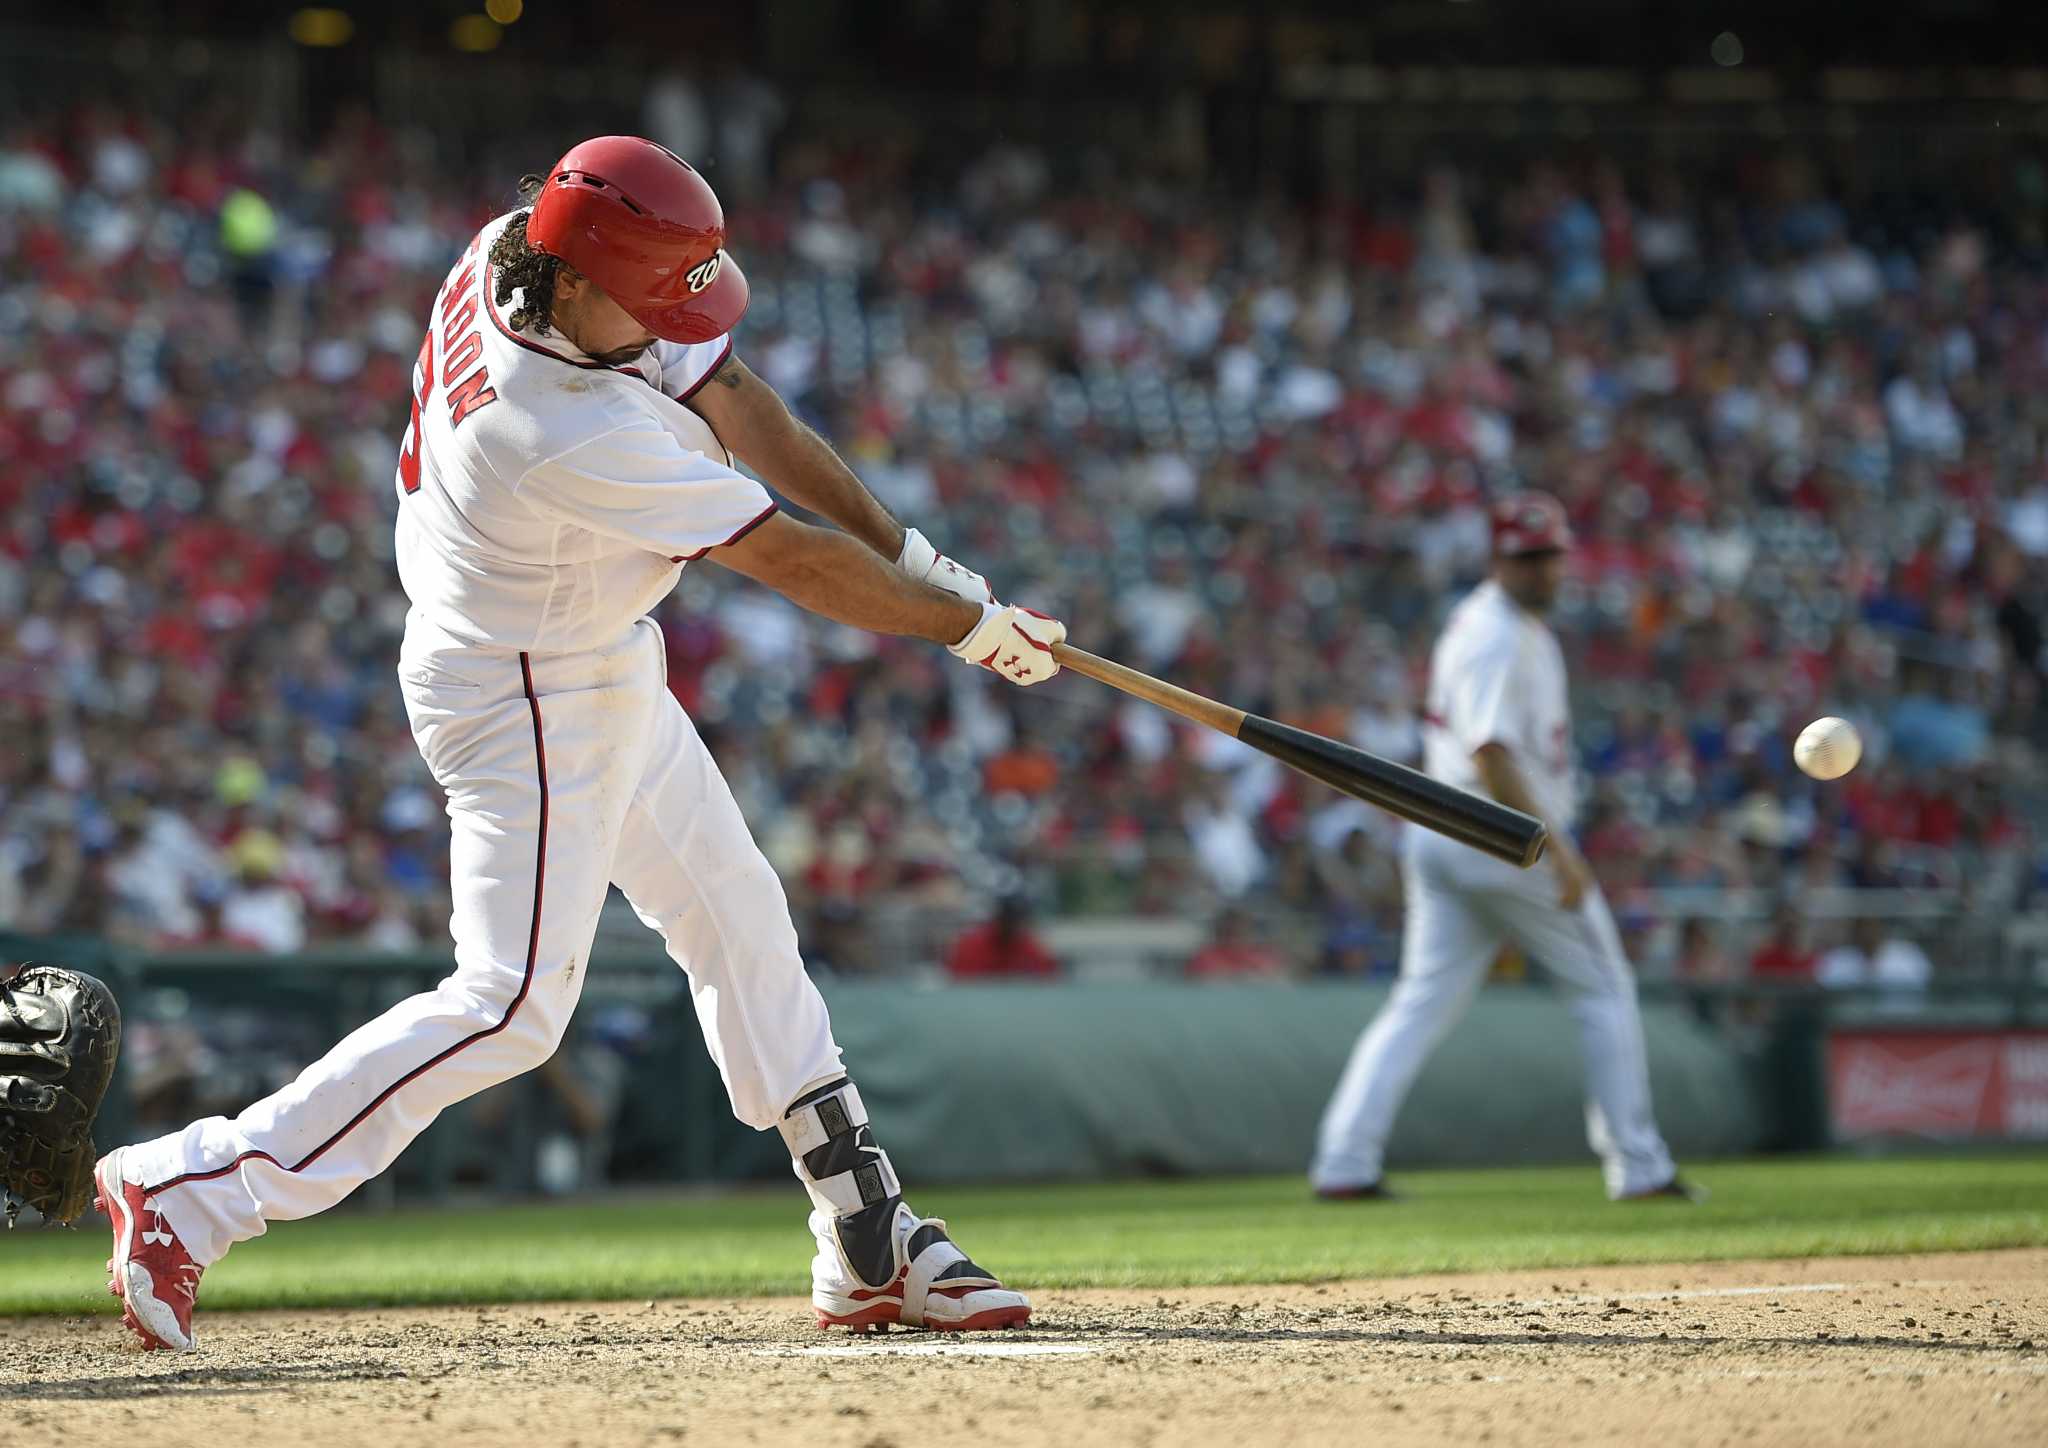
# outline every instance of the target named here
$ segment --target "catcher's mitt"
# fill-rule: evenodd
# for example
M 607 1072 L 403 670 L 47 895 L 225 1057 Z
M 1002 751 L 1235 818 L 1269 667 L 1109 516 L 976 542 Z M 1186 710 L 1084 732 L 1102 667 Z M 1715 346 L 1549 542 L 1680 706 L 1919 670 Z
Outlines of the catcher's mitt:
M 70 1222 L 91 1203 L 96 1152 L 90 1135 L 93 1121 L 111 1082 L 120 1042 L 121 1016 L 112 994 L 99 979 L 58 966 L 29 963 L 0 967 L 0 1191 L 10 1227 L 24 1200 L 50 1221 Z

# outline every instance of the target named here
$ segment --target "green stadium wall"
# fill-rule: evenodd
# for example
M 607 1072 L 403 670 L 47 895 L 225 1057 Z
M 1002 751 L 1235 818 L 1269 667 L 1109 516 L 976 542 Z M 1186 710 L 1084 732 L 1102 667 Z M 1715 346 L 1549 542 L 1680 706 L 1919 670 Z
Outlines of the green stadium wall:
M 1084 1178 L 1136 1175 L 1304 1171 L 1320 1114 L 1360 1030 L 1385 998 L 1386 989 L 1330 985 L 953 986 L 935 990 L 880 984 L 826 986 L 838 1038 L 886 1148 L 908 1181 Z M 1420 1074 L 1390 1144 L 1389 1167 L 1588 1161 L 1577 1031 L 1561 997 L 1536 986 L 1486 989 Z M 1753 1151 L 1765 1140 L 1766 1124 L 1751 1073 L 1729 1045 L 1677 1006 L 1648 1004 L 1643 1012 L 1658 1116 L 1676 1154 L 1692 1159 Z M 683 1110 L 662 1113 L 671 1130 L 696 1139 L 687 1175 L 732 1176 L 789 1170 L 772 1134 L 754 1143 L 706 1141 L 726 1133 L 703 1116 L 724 1106 L 714 1083 L 702 1083 Z M 696 1046 L 693 1024 L 676 1018 L 659 1053 L 672 1072 Z
M 1359 1033 L 1386 997 L 1386 988 L 1331 984 L 944 985 L 822 983 L 847 1064 L 899 1169 L 910 1181 L 1090 1178 L 1159 1174 L 1295 1172 L 1306 1169 L 1319 1116 Z M 1576 1028 L 1561 996 L 1540 985 L 1487 988 L 1420 1073 L 1390 1142 L 1389 1167 L 1587 1161 Z M 1806 1025 L 1779 1033 L 1782 1060 L 1745 1057 L 1681 1003 L 1649 1000 L 1643 1011 L 1657 1117 L 1682 1160 L 1824 1144 L 1824 1108 L 1817 1068 L 1818 1017 L 1812 1002 L 1785 1015 Z M 406 991 L 427 988 L 447 967 L 443 956 L 367 959 L 345 951 L 309 956 L 289 966 L 253 957 L 131 955 L 94 940 L 29 940 L 0 934 L 0 958 L 53 958 L 104 974 L 131 1003 L 145 986 L 186 994 L 196 1015 L 218 1001 L 309 1014 L 335 1039 Z M 754 1132 L 735 1120 L 681 990 L 653 1007 L 657 1029 L 634 1065 L 610 1139 L 612 1174 L 625 1181 L 726 1180 L 787 1175 L 789 1162 L 774 1132 Z M 449 1112 L 399 1164 L 408 1190 L 445 1191 L 449 1162 L 471 1130 L 463 1107 Z M 680 984 L 666 959 L 649 957 L 594 970 L 581 1015 L 586 1021 L 624 980 Z M 99 1123 L 102 1143 L 126 1139 L 128 1104 L 118 1084 Z

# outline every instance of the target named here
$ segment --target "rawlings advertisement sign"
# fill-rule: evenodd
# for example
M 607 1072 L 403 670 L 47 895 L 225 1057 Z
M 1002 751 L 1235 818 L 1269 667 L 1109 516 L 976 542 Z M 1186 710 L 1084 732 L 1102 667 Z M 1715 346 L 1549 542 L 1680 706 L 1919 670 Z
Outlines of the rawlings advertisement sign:
M 1914 1136 L 1946 1140 L 2048 1139 L 2048 1031 L 1924 1031 L 1901 1029 L 1861 1029 L 1832 1032 L 1828 1044 L 1829 1116 L 1836 1141 L 1893 1136 Z

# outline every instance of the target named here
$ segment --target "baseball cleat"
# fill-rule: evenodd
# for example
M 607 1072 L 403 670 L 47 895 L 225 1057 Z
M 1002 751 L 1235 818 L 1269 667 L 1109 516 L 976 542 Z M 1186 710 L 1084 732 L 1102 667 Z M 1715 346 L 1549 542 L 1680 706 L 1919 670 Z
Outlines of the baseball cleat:
M 189 1352 L 196 1346 L 191 1324 L 198 1283 L 202 1272 L 139 1184 L 122 1179 L 118 1148 L 100 1160 L 95 1169 L 96 1205 L 112 1221 L 113 1255 L 108 1261 L 109 1293 L 123 1300 L 123 1322 L 140 1338 L 144 1348 Z
M 951 1240 L 943 1220 L 918 1218 L 907 1206 L 897 1204 L 894 1237 L 897 1271 L 886 1287 L 870 1288 L 849 1279 L 827 1226 L 814 1267 L 813 1302 L 819 1327 L 881 1332 L 898 1325 L 952 1333 L 1020 1327 L 1029 1321 L 1032 1307 L 1023 1295 L 1008 1289 L 964 1254 Z
M 1661 1200 L 1680 1200 L 1697 1204 L 1707 1200 L 1708 1192 L 1678 1176 L 1674 1175 L 1671 1179 L 1659 1186 L 1632 1193 L 1626 1193 L 1615 1200 L 1622 1202 L 1651 1202 Z
M 1392 1201 L 1400 1199 L 1400 1194 L 1387 1187 L 1382 1179 L 1367 1183 L 1348 1186 L 1319 1186 L 1314 1189 L 1314 1195 L 1319 1200 L 1332 1202 L 1351 1201 Z

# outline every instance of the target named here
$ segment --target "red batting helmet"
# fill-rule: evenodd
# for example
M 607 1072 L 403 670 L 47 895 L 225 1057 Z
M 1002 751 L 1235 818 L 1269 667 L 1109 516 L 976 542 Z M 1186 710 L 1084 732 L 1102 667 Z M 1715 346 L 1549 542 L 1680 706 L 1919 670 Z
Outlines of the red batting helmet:
M 1542 491 L 1526 491 L 1503 498 L 1494 504 L 1491 513 L 1493 553 L 1497 556 L 1514 556 L 1566 550 L 1572 546 L 1573 536 L 1564 507 L 1554 496 Z
M 749 288 L 745 276 L 724 250 L 726 232 L 722 209 L 713 191 L 696 170 L 662 146 L 636 137 L 602 136 L 576 145 L 552 168 L 534 202 L 525 233 L 530 244 L 586 276 L 657 337 L 686 344 L 711 340 L 736 326 L 748 306 Z

